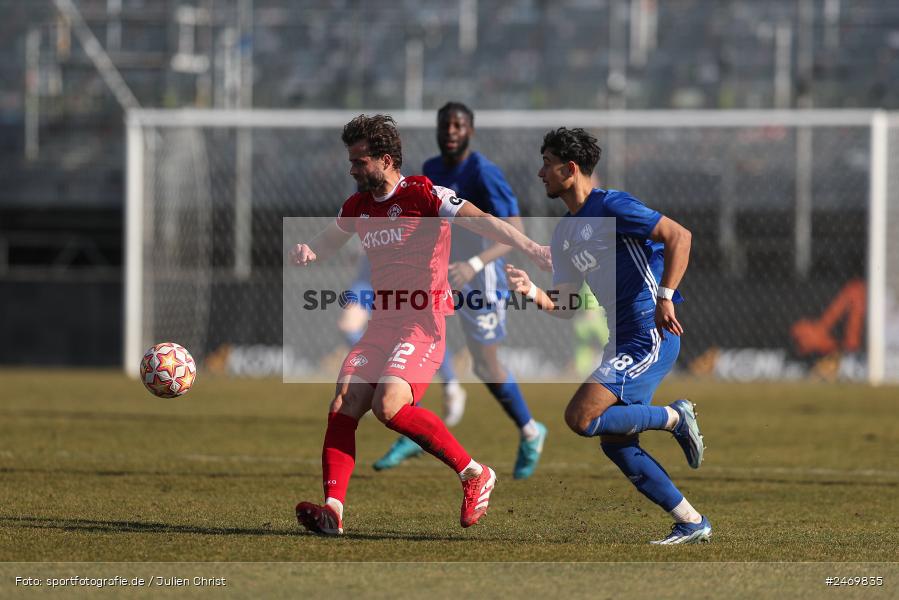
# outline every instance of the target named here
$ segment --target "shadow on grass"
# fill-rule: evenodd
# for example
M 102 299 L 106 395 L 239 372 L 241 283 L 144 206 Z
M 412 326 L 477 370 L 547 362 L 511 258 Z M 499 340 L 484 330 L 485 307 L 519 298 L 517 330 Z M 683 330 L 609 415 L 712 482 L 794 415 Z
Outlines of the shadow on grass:
M 178 525 L 154 522 L 103 520 L 22 516 L 18 517 L 0 517 L 0 525 L 23 528 L 44 529 L 55 529 L 71 532 L 80 531 L 98 533 L 160 533 L 193 534 L 219 536 L 270 536 L 274 537 L 289 536 L 313 536 L 320 539 L 325 537 L 305 532 L 298 528 L 278 529 L 267 526 L 252 528 L 230 527 L 206 527 L 191 525 Z M 385 541 L 389 540 L 433 542 L 450 541 L 466 541 L 467 537 L 463 534 L 451 536 L 428 534 L 413 534 L 402 532 L 375 531 L 368 533 L 357 532 L 347 534 L 338 539 L 351 541 L 356 540 Z M 479 536 L 480 540 L 499 541 L 511 541 L 511 538 L 486 538 Z
M 117 469 L 103 470 L 32 468 L 1 467 L 0 474 L 41 474 L 58 476 L 63 475 L 78 477 L 82 476 L 99 477 L 183 477 L 217 479 L 248 479 L 271 478 L 303 478 L 320 476 L 320 470 L 281 472 L 230 472 L 216 471 L 212 472 L 194 471 L 169 471 L 125 470 Z M 353 475 L 353 480 L 362 480 L 375 479 L 375 476 L 363 473 Z
M 461 532 L 457 535 L 419 534 L 400 532 L 377 531 L 373 531 L 368 533 L 362 532 L 356 532 L 346 533 L 343 537 L 349 540 L 389 541 L 392 540 L 405 542 L 410 541 L 433 542 L 470 542 L 470 538 Z M 477 537 L 479 542 L 509 542 L 516 541 L 509 537 L 502 537 L 486 536 L 482 534 Z
M 14 527 L 48 529 L 58 529 L 66 531 L 78 531 L 124 533 L 168 533 L 214 535 L 278 536 L 295 535 L 299 532 L 295 529 L 276 529 L 265 526 L 254 528 L 224 527 L 205 527 L 190 525 L 177 525 L 154 522 L 97 520 L 22 516 L 24 517 L 0 517 L 0 523 Z

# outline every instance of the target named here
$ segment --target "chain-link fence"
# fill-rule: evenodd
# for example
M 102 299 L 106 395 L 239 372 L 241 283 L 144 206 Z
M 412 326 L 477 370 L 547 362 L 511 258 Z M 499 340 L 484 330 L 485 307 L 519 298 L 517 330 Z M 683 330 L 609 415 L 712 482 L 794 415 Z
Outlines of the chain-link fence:
M 605 115 L 594 113 L 477 113 L 473 146 L 501 168 L 517 196 L 523 216 L 555 218 L 565 213 L 561 201 L 547 198 L 537 177 L 543 133 L 555 126 L 583 126 L 597 136 L 604 153 L 598 168 L 599 186 L 625 190 L 690 229 L 694 235 L 691 262 L 680 289 L 687 300 L 678 310 L 686 330 L 678 369 L 733 379 L 824 377 L 864 378 L 865 309 L 871 133 L 869 112 L 808 112 L 792 113 L 632 113 Z M 301 112 L 276 113 L 153 113 L 132 121 L 140 127 L 142 156 L 134 156 L 130 173 L 141 178 L 140 249 L 143 265 L 139 280 L 143 309 L 128 318 L 140 320 L 138 347 L 168 338 L 181 342 L 209 366 L 237 373 L 279 372 L 282 337 L 282 218 L 287 217 L 330 217 L 355 189 L 339 129 L 353 114 Z M 433 115 L 397 113 L 403 144 L 403 173 L 416 175 L 425 159 L 437 153 Z M 352 279 L 353 259 L 333 265 L 335 289 Z M 891 197 L 889 222 L 895 231 L 897 200 Z M 898 280 L 895 257 L 890 263 L 892 288 Z M 326 348 L 323 355 L 346 350 Z M 896 235 L 890 235 L 893 257 Z

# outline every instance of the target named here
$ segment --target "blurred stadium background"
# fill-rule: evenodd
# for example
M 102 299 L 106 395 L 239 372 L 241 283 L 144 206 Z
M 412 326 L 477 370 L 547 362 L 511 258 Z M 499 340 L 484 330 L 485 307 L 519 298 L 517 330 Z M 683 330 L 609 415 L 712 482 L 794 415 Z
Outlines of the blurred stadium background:
M 874 341 L 882 351 L 899 334 L 890 314 L 899 280 L 897 169 L 884 146 L 880 217 L 872 217 L 872 109 L 899 109 L 899 5 L 875 0 L 819 0 L 728 2 L 705 0 L 480 0 L 396 2 L 249 0 L 0 0 L 3 11 L 0 110 L 0 304 L 0 364 L 121 366 L 127 353 L 167 336 L 180 338 L 211 369 L 240 374 L 271 374 L 277 370 L 281 328 L 281 217 L 331 215 L 351 188 L 336 132 L 343 118 L 366 108 L 399 113 L 410 173 L 433 151 L 433 110 L 452 98 L 474 107 L 480 132 L 475 145 L 505 169 L 527 217 L 556 216 L 562 207 L 543 198 L 534 176 L 538 138 L 550 125 L 591 126 L 605 150 L 600 176 L 605 185 L 627 189 L 694 230 L 696 243 L 684 293 L 700 300 L 683 306 L 693 333 L 679 364 L 680 370 L 727 379 L 867 378 L 866 348 Z M 131 239 L 141 254 L 164 247 L 164 256 L 144 263 L 135 292 L 147 300 L 126 316 L 125 219 L 129 156 L 142 216 Z M 191 308 L 167 326 L 153 315 L 187 299 Z M 878 253 L 876 298 L 866 297 L 872 247 Z M 879 302 L 873 341 L 866 328 L 871 302 Z M 881 226 L 882 246 L 871 241 L 871 222 Z M 899 141 L 888 121 L 882 131 L 894 145 Z M 214 113 L 171 112 L 183 108 L 228 110 Z M 241 112 L 253 109 L 292 109 L 291 113 Z M 126 119 L 135 145 L 126 148 Z M 327 118 L 313 110 L 346 111 Z M 126 322 L 131 326 L 130 348 L 125 347 Z
M 0 440 L 0 558 L 4 561 L 259 561 L 262 573 L 274 572 L 266 561 L 468 561 L 434 598 L 484 592 L 476 561 L 648 561 L 709 561 L 692 586 L 665 589 L 665 597 L 717 597 L 729 581 L 736 597 L 819 597 L 824 575 L 885 575 L 895 593 L 899 430 L 895 417 L 896 388 L 858 383 L 899 378 L 899 134 L 899 3 L 876 0 L 333 0 L 0 0 Z M 668 436 L 646 436 L 645 443 L 716 524 L 715 543 L 674 553 L 644 544 L 668 524 L 598 453 L 595 445 L 566 432 L 561 413 L 575 385 L 526 385 L 524 390 L 536 416 L 552 431 L 540 468 L 528 482 L 511 481 L 515 435 L 480 384 L 469 386 L 468 414 L 456 431 L 503 478 L 485 527 L 457 528 L 458 490 L 438 461 L 420 460 L 374 477 L 370 468 L 394 434 L 371 423 L 359 428 L 359 455 L 345 541 L 298 536 L 292 506 L 320 490 L 319 452 L 330 385 L 281 384 L 283 217 L 329 217 L 352 188 L 338 126 L 362 110 L 394 113 L 403 135 L 407 174 L 434 152 L 435 109 L 453 98 L 476 110 L 476 146 L 504 169 L 528 219 L 556 219 L 562 204 L 545 199 L 536 177 L 540 137 L 549 127 L 581 125 L 596 132 L 605 151 L 598 174 L 604 186 L 625 188 L 695 232 L 680 314 L 687 330 L 677 372 L 660 387 L 660 399 L 685 394 L 700 404 L 708 449 L 702 471 L 688 470 Z M 134 354 L 167 337 L 185 344 L 200 362 L 200 381 L 184 401 L 157 401 L 121 372 L 138 368 Z M 867 567 L 803 569 L 812 579 L 795 579 L 777 564 L 755 572 L 745 561 L 878 561 Z M 588 579 L 604 591 L 670 580 L 659 576 L 621 578 L 619 565 L 589 565 Z M 298 569 L 313 597 L 331 597 L 348 569 Z M 552 565 L 567 581 L 545 593 L 584 595 L 584 582 L 568 565 Z M 321 284 L 343 286 L 353 270 L 352 247 L 345 260 L 336 261 Z M 520 594 L 522 572 L 547 573 L 529 563 L 516 571 L 498 569 L 506 588 Z M 359 589 L 395 598 L 396 581 L 365 579 Z M 510 359 L 522 357 L 534 335 L 514 331 Z M 313 341 L 335 328 L 324 318 L 308 334 Z M 7 583 L 23 568 L 0 562 Z M 74 564 L 49 570 L 82 574 L 90 567 Z

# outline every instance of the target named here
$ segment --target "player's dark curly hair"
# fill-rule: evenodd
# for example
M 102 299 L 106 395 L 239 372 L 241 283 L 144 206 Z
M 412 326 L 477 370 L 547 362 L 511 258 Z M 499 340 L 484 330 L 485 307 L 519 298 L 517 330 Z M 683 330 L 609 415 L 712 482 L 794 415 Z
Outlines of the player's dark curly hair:
M 439 123 L 450 116 L 452 113 L 459 112 L 465 114 L 468 118 L 469 122 L 472 127 L 474 126 L 474 113 L 468 106 L 463 103 L 454 101 L 449 101 L 438 110 L 437 119 Z
M 370 156 L 379 157 L 389 153 L 397 170 L 402 166 L 402 145 L 395 121 L 391 116 L 378 114 L 370 116 L 361 114 L 345 125 L 342 134 L 342 141 L 348 147 L 362 140 L 367 142 Z
M 598 145 L 598 140 L 581 128 L 568 129 L 564 127 L 549 131 L 545 136 L 540 150 L 541 154 L 548 150 L 565 162 L 574 161 L 585 175 L 591 175 L 601 156 L 601 149 Z

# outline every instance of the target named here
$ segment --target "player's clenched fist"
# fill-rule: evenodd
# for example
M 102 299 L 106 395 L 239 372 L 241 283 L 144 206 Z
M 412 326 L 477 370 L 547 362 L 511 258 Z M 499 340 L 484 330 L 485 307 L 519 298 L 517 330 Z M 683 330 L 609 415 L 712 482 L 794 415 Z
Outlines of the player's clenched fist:
M 291 251 L 291 259 L 294 265 L 303 266 L 307 266 L 316 260 L 316 255 L 307 244 L 297 244 Z
M 526 294 L 530 289 L 532 284 L 527 273 L 511 264 L 507 264 L 505 268 L 510 291 Z

